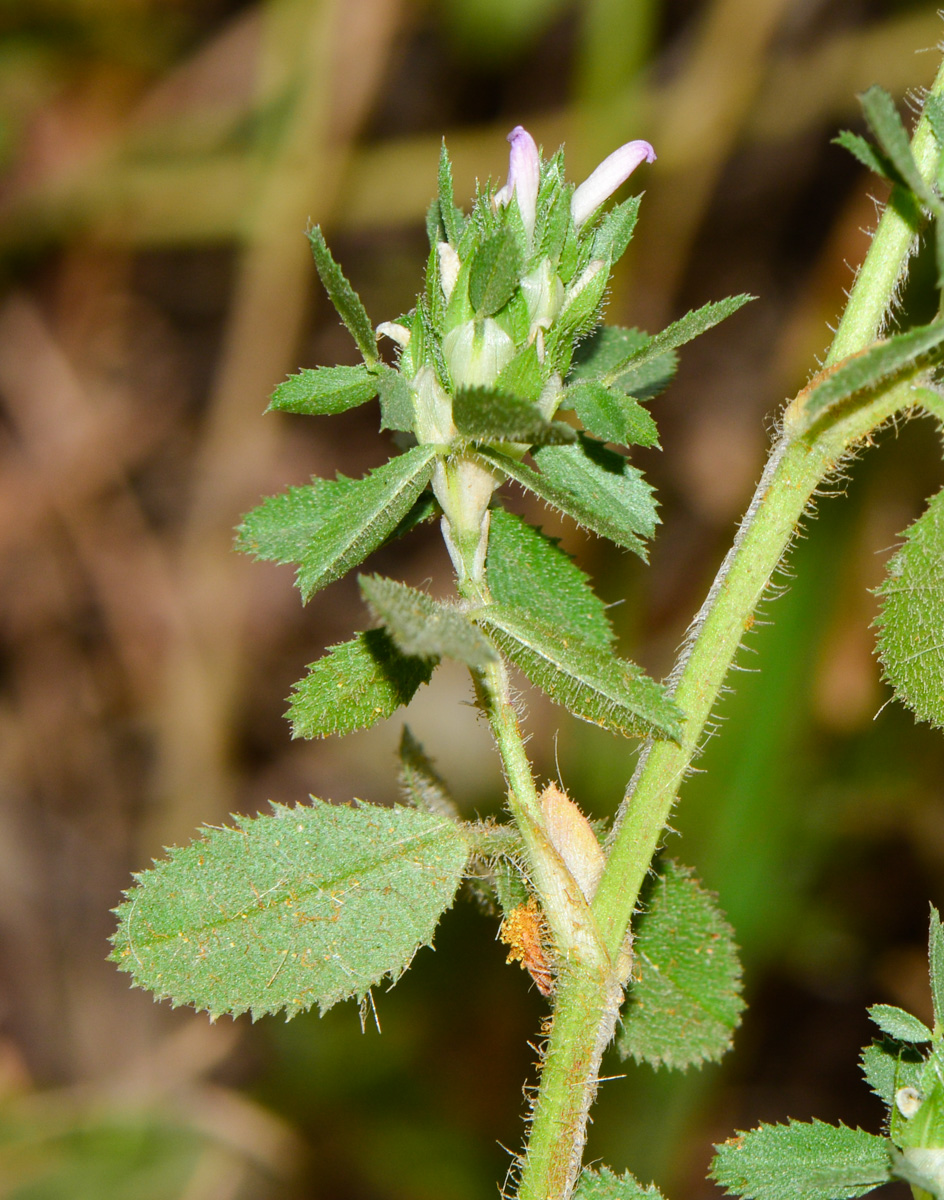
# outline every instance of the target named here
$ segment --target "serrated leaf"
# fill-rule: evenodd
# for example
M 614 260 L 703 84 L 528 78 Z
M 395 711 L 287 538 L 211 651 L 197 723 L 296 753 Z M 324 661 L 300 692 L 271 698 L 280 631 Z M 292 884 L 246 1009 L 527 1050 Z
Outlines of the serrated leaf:
M 897 376 L 940 360 L 944 341 L 944 321 L 937 321 L 873 344 L 870 348 L 845 360 L 825 376 L 815 379 L 798 396 L 791 406 L 799 415 L 797 433 L 803 432 L 828 411 L 860 392 L 877 387 L 892 380 Z
M 511 442 L 532 445 L 560 444 L 574 441 L 577 435 L 572 428 L 560 422 L 548 421 L 535 405 L 524 399 L 489 388 L 460 388 L 454 396 L 452 409 L 455 425 L 461 435 L 475 441 L 494 442 Z
M 267 411 L 282 411 L 307 415 L 333 415 L 356 407 L 374 398 L 378 391 L 378 378 L 364 365 L 353 366 L 321 367 L 303 370 L 291 376 L 276 388 L 272 395 Z
M 358 565 L 389 536 L 412 507 L 432 476 L 435 449 L 428 446 L 417 446 L 355 481 L 345 481 L 345 488 L 331 514 L 331 519 L 321 527 L 299 563 L 297 582 L 305 602 L 317 591 Z
M 606 260 L 612 264 L 618 261 L 625 252 L 631 240 L 637 220 L 641 197 L 633 196 L 611 209 L 604 217 L 594 235 L 592 257 Z
M 874 85 L 859 97 L 865 117 L 881 149 L 905 183 L 924 204 L 933 211 L 940 209 L 940 202 L 922 176 L 913 157 L 909 137 L 891 95 L 878 85 Z
M 359 297 L 332 256 L 327 246 L 320 227 L 316 225 L 309 230 L 308 237 L 318 273 L 331 301 L 354 340 L 368 365 L 378 362 L 375 332 L 369 317 Z
M 817 1121 L 808 1124 L 792 1121 L 786 1125 L 763 1125 L 752 1131 L 740 1134 L 718 1147 L 709 1175 L 729 1193 L 752 1200 L 848 1200 L 865 1194 L 889 1179 L 889 1144 L 886 1139 L 841 1125 L 836 1127 Z
M 875 624 L 879 628 L 878 649 L 885 673 L 897 696 L 916 716 L 938 728 L 944 728 L 944 532 L 944 495 L 944 490 L 932 499 L 926 512 L 905 532 L 905 544 L 889 561 L 885 581 L 877 592 L 884 600 Z
M 924 111 L 939 146 L 944 146 L 944 100 L 933 92 L 928 94 L 925 104 Z
M 316 1004 L 323 1012 L 344 998 L 361 999 L 387 976 L 397 980 L 420 947 L 430 943 L 441 913 L 452 903 L 469 851 L 457 825 L 416 809 L 336 806 L 315 799 L 310 807 L 278 808 L 273 815 L 236 819 L 236 827 L 216 827 L 141 875 L 120 908 L 113 960 L 132 974 L 136 984 L 177 1005 L 191 1005 L 214 1016 L 251 1011 L 254 1018 L 284 1010 L 289 1017 Z
M 622 537 L 612 537 L 620 544 L 641 553 L 637 545 L 630 544 L 634 536 L 652 537 L 658 523 L 652 489 L 638 470 L 630 465 L 623 456 L 607 449 L 601 443 L 581 435 L 575 445 L 563 447 L 550 446 L 538 449 L 533 456 L 544 479 L 573 498 L 574 508 L 568 510 L 577 520 L 581 520 L 580 512 L 598 514 L 601 521 L 621 532 Z
M 455 204 L 452 168 L 445 142 L 443 141 L 440 154 L 438 173 L 438 195 L 440 215 L 449 243 L 456 247 L 460 241 L 465 223 L 465 215 Z
M 641 736 L 652 733 L 670 738 L 679 737 L 680 713 L 661 687 L 633 664 L 514 608 L 492 604 L 474 614 L 476 621 L 486 629 L 491 639 L 524 674 L 553 701 L 568 709 L 574 716 L 625 736 Z
M 713 896 L 699 885 L 689 871 L 668 859 L 652 884 L 634 932 L 632 983 L 615 1044 L 622 1057 L 677 1069 L 719 1060 L 730 1047 L 745 1005 L 741 997 L 741 968 L 733 938 L 733 932 L 719 910 Z
M 868 1010 L 869 1015 L 882 1031 L 892 1038 L 904 1042 L 921 1044 L 931 1040 L 931 1032 L 917 1017 L 896 1006 L 878 1004 L 871 1006 Z
M 381 417 L 381 429 L 387 429 L 403 432 L 412 432 L 414 423 L 413 392 L 408 382 L 399 372 L 388 367 L 384 367 L 377 377 L 377 389 L 380 401 Z
M 293 488 L 268 500 L 245 516 L 238 529 L 237 548 L 262 560 L 299 564 L 296 580 L 304 599 L 361 562 L 389 536 L 413 507 L 431 477 L 435 450 L 428 446 L 417 446 L 359 479 L 314 480 L 311 486 Z
M 430 522 L 441 515 L 441 509 L 432 492 L 424 491 L 406 514 L 386 538 L 384 545 L 404 536 L 414 528 L 421 524 Z
M 514 237 L 507 230 L 487 238 L 474 253 L 469 270 L 468 296 L 477 317 L 483 318 L 491 316 L 505 305 L 518 285 L 521 265 Z
M 359 633 L 353 640 L 333 647 L 320 659 L 309 666 L 307 675 L 294 686 L 287 717 L 291 721 L 293 737 L 321 738 L 367 728 L 392 715 L 399 707 L 407 705 L 420 686 L 429 682 L 435 664 L 420 658 L 406 656 L 400 652 L 385 629 L 375 629 Z
M 711 302 L 696 310 L 691 311 L 659 333 L 654 336 L 642 347 L 636 350 L 626 359 L 613 365 L 601 378 L 607 385 L 617 384 L 618 377 L 631 367 L 637 369 L 670 351 L 678 348 L 704 333 L 729 317 L 754 298 L 746 293 L 717 302 Z
M 543 221 L 536 226 L 535 239 L 540 248 L 540 257 L 549 259 L 553 263 L 557 263 L 569 233 L 572 234 L 573 222 L 571 211 L 571 200 L 573 189 L 570 185 L 557 185 L 554 196 L 547 209 Z
M 579 451 L 577 462 L 548 460 L 546 470 L 544 457 L 548 450 L 537 450 L 535 457 L 542 469 L 538 471 L 510 456 L 491 449 L 479 448 L 477 455 L 556 509 L 572 517 L 577 523 L 646 559 L 646 547 L 639 535 L 650 536 L 657 521 L 652 491 L 638 470 L 632 467 L 620 456 L 607 451 L 598 443 L 592 443 L 592 459 L 582 448 L 588 439 L 578 438 L 576 445 L 563 449 Z
M 374 613 L 384 624 L 400 651 L 407 655 L 428 659 L 453 658 L 475 668 L 482 668 L 497 658 L 495 650 L 467 616 L 456 608 L 438 603 L 430 596 L 389 579 L 378 576 L 359 576 L 360 588 Z
M 944 929 L 938 912 L 932 905 L 930 913 L 929 948 L 929 970 L 934 1013 L 935 1033 L 944 1029 Z
M 658 429 L 652 417 L 635 399 L 595 381 L 587 381 L 568 388 L 563 404 L 572 407 L 588 432 L 604 441 L 626 446 L 639 445 L 650 447 L 658 444 Z
M 555 541 L 516 515 L 504 509 L 494 509 L 491 515 L 486 567 L 486 577 L 493 600 L 498 604 L 524 612 L 570 636 L 581 638 L 601 651 L 609 651 L 614 638 L 603 602 L 593 591 L 588 578 Z
M 924 1058 L 914 1047 L 889 1039 L 883 1039 L 863 1048 L 860 1063 L 865 1080 L 872 1091 L 891 1107 L 894 1101 L 895 1092 L 902 1086 L 918 1088 Z
M 561 310 L 548 333 L 547 343 L 549 354 L 556 347 L 566 345 L 569 353 L 573 344 L 591 332 L 598 324 L 609 278 L 609 264 L 603 260 L 595 260 L 589 264 L 568 290 Z
M 399 763 L 398 782 L 402 799 L 414 807 L 453 820 L 459 820 L 458 809 L 444 781 L 427 755 L 408 727 L 404 725 L 398 751 Z
M 573 1200 L 664 1200 L 662 1193 L 653 1184 L 643 1187 L 628 1171 L 618 1176 L 605 1166 L 596 1171 L 585 1167 L 579 1177 L 573 1195 Z
M 893 182 L 898 182 L 898 176 L 889 160 L 869 142 L 861 136 L 849 131 L 842 131 L 832 141 L 848 151 L 862 164 L 879 176 Z

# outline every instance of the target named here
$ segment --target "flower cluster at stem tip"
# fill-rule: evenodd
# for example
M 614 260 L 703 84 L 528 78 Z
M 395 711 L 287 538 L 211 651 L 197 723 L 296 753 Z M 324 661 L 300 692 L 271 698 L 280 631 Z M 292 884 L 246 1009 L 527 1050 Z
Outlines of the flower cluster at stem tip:
M 633 197 L 603 217 L 600 207 L 640 164 L 657 157 L 648 141 L 631 141 L 610 154 L 576 189 L 565 180 L 562 151 L 544 161 L 531 135 L 520 125 L 509 134 L 510 157 L 507 181 L 496 191 L 480 188 L 470 215 L 455 206 L 449 161 L 444 147 L 440 167 L 440 193 L 427 218 L 431 249 L 424 290 L 412 312 L 377 329 L 399 344 L 398 370 L 410 386 L 413 432 L 419 443 L 448 447 L 450 457 L 438 465 L 432 487 L 444 514 L 443 532 L 460 576 L 467 574 L 469 563 L 485 554 L 490 494 L 502 479 L 463 451 L 473 439 L 455 424 L 454 401 L 462 392 L 481 391 L 527 404 L 544 420 L 549 422 L 565 399 L 566 381 L 575 346 L 599 325 L 610 271 L 629 243 L 639 200 Z M 529 446 L 509 439 L 500 443 L 504 453 L 524 454 Z

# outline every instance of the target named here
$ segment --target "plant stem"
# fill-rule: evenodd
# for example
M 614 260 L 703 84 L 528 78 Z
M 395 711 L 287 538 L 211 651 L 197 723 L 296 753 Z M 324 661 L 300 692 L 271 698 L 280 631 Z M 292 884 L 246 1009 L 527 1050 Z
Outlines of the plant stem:
M 607 865 L 592 905 L 604 946 L 614 962 L 622 949 L 638 897 L 681 783 L 703 741 L 706 726 L 743 636 L 818 487 L 851 451 L 892 415 L 918 402 L 910 383 L 899 383 L 859 402 L 853 401 L 799 437 L 783 436 L 774 447 L 743 523 L 696 620 L 676 672 L 674 697 L 685 714 L 680 742 L 653 741 L 647 746 L 618 818 Z M 575 977 L 559 994 L 518 1193 L 521 1200 L 566 1200 L 572 1190 L 585 1137 L 585 1119 L 574 1121 L 579 1099 L 589 1103 L 602 1050 L 612 1030 L 613 995 L 604 996 L 603 983 Z M 920 222 L 920 215 L 899 192 L 893 192 L 849 300 L 826 361 L 828 367 L 872 344 L 885 321 Z M 921 118 L 911 147 L 925 179 L 936 171 L 938 149 L 926 118 Z M 935 95 L 944 91 L 944 64 L 931 89 Z

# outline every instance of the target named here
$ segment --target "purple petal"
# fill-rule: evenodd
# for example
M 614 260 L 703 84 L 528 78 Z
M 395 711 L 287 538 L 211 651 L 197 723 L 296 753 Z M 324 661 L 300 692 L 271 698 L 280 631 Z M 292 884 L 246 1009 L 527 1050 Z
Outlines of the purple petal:
M 537 147 L 531 135 L 520 125 L 515 127 L 507 137 L 511 145 L 507 183 L 495 196 L 496 203 L 503 205 L 509 203 L 513 194 L 517 195 L 519 211 L 529 238 L 533 231 L 535 222 L 536 203 L 540 178 L 540 162 Z
M 651 163 L 655 160 L 656 155 L 651 145 L 643 140 L 635 140 L 622 146 L 604 159 L 584 182 L 575 190 L 571 205 L 574 221 L 579 226 L 616 190 L 643 161 Z

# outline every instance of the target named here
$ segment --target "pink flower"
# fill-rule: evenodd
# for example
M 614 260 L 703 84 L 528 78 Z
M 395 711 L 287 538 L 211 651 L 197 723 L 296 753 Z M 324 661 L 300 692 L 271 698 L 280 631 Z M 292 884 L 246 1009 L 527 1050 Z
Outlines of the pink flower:
M 579 228 L 596 210 L 629 176 L 643 161 L 654 162 L 656 155 L 651 145 L 643 140 L 635 140 L 622 146 L 604 159 L 584 182 L 577 187 L 572 198 L 571 209 L 575 223 Z
M 506 205 L 511 201 L 512 195 L 516 195 L 520 214 L 529 239 L 534 231 L 537 198 L 540 178 L 540 162 L 537 147 L 531 135 L 520 124 L 507 136 L 511 146 L 507 183 L 494 196 L 495 204 Z

